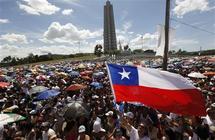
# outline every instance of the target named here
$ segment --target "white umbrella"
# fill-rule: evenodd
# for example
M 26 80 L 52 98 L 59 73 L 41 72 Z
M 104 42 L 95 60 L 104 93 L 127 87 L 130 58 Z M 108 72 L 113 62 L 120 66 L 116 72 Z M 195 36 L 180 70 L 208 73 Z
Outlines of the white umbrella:
M 198 72 L 191 72 L 192 73 L 188 74 L 188 77 L 197 78 L 204 78 L 208 77 Z
M 133 62 L 129 61 L 125 64 L 128 65 L 133 65 Z
M 80 69 L 83 69 L 87 67 L 85 65 L 81 63 L 81 64 L 78 65 L 79 70 Z
M 29 93 L 32 94 L 33 94 L 47 90 L 49 88 L 42 86 L 34 86 L 36 87 L 32 87 L 32 89 L 30 89 Z
M 3 125 L 14 122 L 26 119 L 26 118 L 22 116 L 17 114 L 10 113 L 8 114 L 0 114 L 0 125 Z

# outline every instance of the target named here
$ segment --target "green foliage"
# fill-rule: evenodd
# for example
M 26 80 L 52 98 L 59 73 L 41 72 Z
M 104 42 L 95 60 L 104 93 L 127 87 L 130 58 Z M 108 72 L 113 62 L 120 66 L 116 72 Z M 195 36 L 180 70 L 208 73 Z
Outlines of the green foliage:
M 27 56 L 28 57 L 23 58 L 19 58 L 8 56 L 3 59 L 0 64 L 0 66 L 14 66 L 16 65 L 27 64 L 41 62 L 55 60 L 71 58 L 80 57 L 87 55 L 83 53 L 82 53 L 66 55 L 60 55 L 52 54 L 50 53 L 46 55 L 42 55 L 38 56 L 39 55 L 35 55 L 32 53 Z
M 136 49 L 132 51 L 134 52 L 132 53 L 136 54 L 143 53 L 143 50 L 141 49 Z
M 126 45 L 124 47 L 124 51 L 128 51 L 129 47 L 130 46 Z
M 144 53 L 155 53 L 155 51 L 150 49 L 146 50 L 145 49 Z

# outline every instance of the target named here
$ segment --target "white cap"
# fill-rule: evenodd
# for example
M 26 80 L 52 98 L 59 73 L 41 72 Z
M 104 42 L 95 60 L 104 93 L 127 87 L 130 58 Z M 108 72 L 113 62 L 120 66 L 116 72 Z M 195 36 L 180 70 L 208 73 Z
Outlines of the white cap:
M 110 111 L 105 114 L 107 116 L 113 116 L 113 111 Z
M 78 132 L 81 133 L 86 131 L 86 129 L 84 125 L 81 125 L 79 128 Z
M 102 129 L 101 124 L 101 122 L 97 121 L 95 121 L 93 125 L 93 132 L 97 133 L 101 131 L 106 132 L 104 131 L 106 130 Z
M 96 95 L 95 95 L 91 97 L 93 98 L 91 99 L 98 99 L 100 97 Z
M 124 113 L 124 116 L 129 117 L 127 118 L 133 119 L 134 118 L 134 114 L 131 112 L 126 112 L 128 113 Z
M 31 115 L 33 115 L 37 114 L 37 111 L 36 110 L 32 110 L 28 113 Z

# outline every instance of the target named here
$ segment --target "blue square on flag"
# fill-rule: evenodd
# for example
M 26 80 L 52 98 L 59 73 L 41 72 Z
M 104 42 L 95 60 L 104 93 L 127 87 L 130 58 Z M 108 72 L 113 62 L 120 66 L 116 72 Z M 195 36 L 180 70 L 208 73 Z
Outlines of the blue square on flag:
M 118 85 L 138 85 L 139 83 L 138 76 L 138 72 L 136 67 L 130 66 L 121 66 L 114 64 L 108 64 L 109 72 L 111 73 L 110 77 L 111 76 L 112 83 Z

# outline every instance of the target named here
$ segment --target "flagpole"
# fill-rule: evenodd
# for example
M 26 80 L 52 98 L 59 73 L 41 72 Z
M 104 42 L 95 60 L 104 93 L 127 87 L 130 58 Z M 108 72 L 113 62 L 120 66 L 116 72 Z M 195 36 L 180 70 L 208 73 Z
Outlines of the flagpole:
M 167 71 L 165 70 L 167 70 L 168 58 L 169 41 L 169 24 L 170 10 L 170 0 L 166 0 L 166 8 L 165 23 L 165 46 L 164 50 L 163 65 L 163 70 Z

